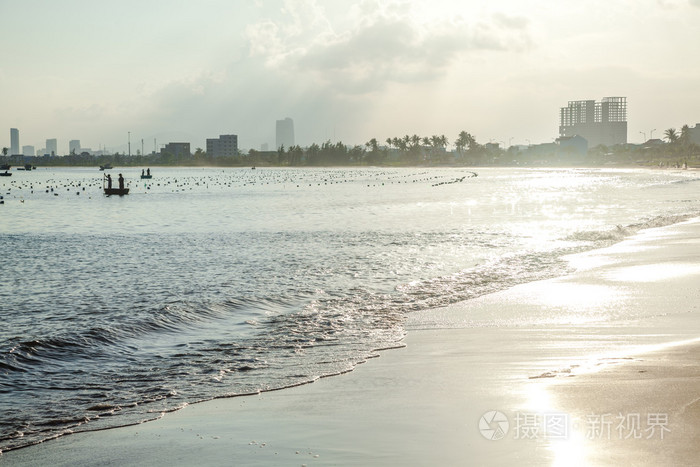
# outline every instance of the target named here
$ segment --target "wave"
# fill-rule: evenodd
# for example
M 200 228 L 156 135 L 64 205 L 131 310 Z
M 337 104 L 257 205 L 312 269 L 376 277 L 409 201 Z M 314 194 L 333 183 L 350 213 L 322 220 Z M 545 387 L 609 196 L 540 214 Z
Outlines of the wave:
M 359 363 L 375 355 L 377 349 L 400 347 L 407 313 L 445 306 L 524 283 L 559 276 L 570 271 L 565 255 L 617 242 L 643 229 L 673 224 L 698 216 L 694 213 L 652 217 L 633 224 L 594 231 L 575 232 L 565 238 L 570 244 L 550 250 L 502 253 L 493 260 L 450 274 L 403 283 L 388 291 L 379 291 L 370 284 L 358 285 L 343 291 L 317 292 L 307 284 L 300 284 L 294 293 L 259 296 L 251 294 L 198 302 L 177 298 L 157 307 L 142 301 L 125 310 L 115 306 L 97 313 L 86 307 L 83 320 L 92 324 L 72 333 L 54 333 L 28 339 L 11 338 L 10 349 L 0 354 L 0 393 L 10 394 L 35 387 L 38 380 L 50 381 L 51 402 L 33 408 L 44 417 L 28 424 L 20 412 L 0 425 L 0 446 L 5 450 L 26 446 L 63 433 L 94 430 L 142 422 L 194 402 L 284 388 L 352 370 Z M 486 234 L 473 232 L 474 240 L 488 246 L 492 240 Z M 440 245 L 444 233 L 421 241 Z M 396 244 L 410 246 L 412 241 L 395 238 Z M 378 239 L 362 237 L 361 243 Z
M 567 236 L 565 240 L 569 241 L 586 242 L 593 242 L 592 248 L 600 247 L 621 241 L 626 238 L 637 233 L 642 230 L 667 226 L 686 221 L 693 218 L 700 216 L 700 211 L 690 212 L 690 213 L 667 215 L 662 215 L 651 217 L 642 221 L 624 226 L 618 225 L 610 229 L 604 230 L 577 231 Z

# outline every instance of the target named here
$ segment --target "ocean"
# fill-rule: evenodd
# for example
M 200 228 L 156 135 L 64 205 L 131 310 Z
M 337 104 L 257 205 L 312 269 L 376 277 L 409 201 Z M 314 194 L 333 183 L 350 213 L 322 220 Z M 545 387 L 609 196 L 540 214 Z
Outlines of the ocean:
M 405 168 L 151 168 L 152 180 L 140 180 L 141 168 L 112 169 L 112 178 L 123 172 L 131 193 L 124 197 L 102 195 L 103 173 L 94 168 L 45 168 L 17 173 L 0 181 L 0 247 L 0 453 L 67 434 L 141 423 L 196 402 L 279 389 L 350 371 L 358 364 L 376 356 L 378 351 L 402 346 L 407 317 L 531 281 L 559 276 L 572 271 L 565 255 L 610 245 L 644 228 L 673 224 L 700 215 L 700 174 L 694 171 L 633 169 Z M 502 326 L 552 322 L 564 326 L 570 318 L 535 314 L 497 322 Z M 620 319 L 612 311 L 585 318 L 598 323 Z M 494 326 L 492 318 L 474 317 L 473 326 Z

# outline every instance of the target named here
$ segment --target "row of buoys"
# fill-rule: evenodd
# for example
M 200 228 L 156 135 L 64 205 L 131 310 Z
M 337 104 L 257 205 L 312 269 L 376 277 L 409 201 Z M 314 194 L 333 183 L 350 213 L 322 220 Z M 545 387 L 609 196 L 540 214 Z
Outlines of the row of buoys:
M 438 186 L 464 182 L 463 181 L 468 177 L 464 176 L 466 177 L 457 178 L 449 181 L 440 182 L 432 185 L 430 185 L 434 187 Z M 472 178 L 476 176 L 477 175 L 474 175 L 469 178 Z
M 404 173 L 389 169 L 380 171 L 367 169 L 325 169 L 304 170 L 286 169 L 266 169 L 254 172 L 238 170 L 217 172 L 213 174 L 192 175 L 162 178 L 155 184 L 150 180 L 142 185 L 136 183 L 136 189 L 141 188 L 148 192 L 154 188 L 165 188 L 172 192 L 182 192 L 203 189 L 250 187 L 269 185 L 290 185 L 299 188 L 306 186 L 310 187 L 358 183 L 362 183 L 368 187 L 412 183 L 410 184 L 429 183 L 434 187 L 463 181 L 467 176 L 454 178 L 454 171 L 445 171 L 437 174 L 433 171 L 423 169 Z M 58 195 L 57 190 L 64 189 L 69 192 L 77 188 L 76 195 L 92 188 L 102 189 L 102 181 L 91 178 L 77 180 L 63 181 L 52 178 L 42 183 L 36 180 L 13 180 L 6 189 L 8 195 L 14 190 L 21 195 L 26 189 L 33 195 L 40 184 L 44 184 L 44 193 Z M 470 177 L 478 176 L 473 172 L 468 172 Z

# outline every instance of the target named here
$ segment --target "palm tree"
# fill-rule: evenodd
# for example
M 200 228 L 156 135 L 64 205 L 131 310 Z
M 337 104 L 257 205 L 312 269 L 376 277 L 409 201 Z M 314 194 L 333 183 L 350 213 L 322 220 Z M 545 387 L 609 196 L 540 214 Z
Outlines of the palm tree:
M 690 140 L 690 130 L 689 126 L 686 124 L 682 126 L 679 138 L 680 142 L 685 146 L 689 144 Z
M 282 144 L 278 149 L 277 153 L 278 159 L 278 164 L 283 165 L 287 160 L 287 156 L 285 152 L 285 148 Z
M 665 137 L 669 143 L 673 144 L 674 143 L 678 141 L 679 137 L 679 136 L 675 128 L 670 128 L 665 131 Z
M 458 153 L 458 154 L 462 155 L 463 152 L 466 147 L 466 142 L 463 136 L 466 132 L 462 131 L 459 136 L 455 142 L 455 147 Z
M 458 138 L 455 142 L 455 145 L 458 151 L 458 152 L 462 153 L 465 149 L 470 150 L 476 147 L 476 141 L 472 135 L 465 131 L 460 131 Z
M 421 140 L 421 139 L 418 135 L 414 134 L 415 135 L 411 136 L 410 140 L 412 144 L 412 147 L 416 148 L 419 147 Z
M 370 141 L 365 144 L 370 150 L 372 153 L 376 153 L 378 150 L 378 142 L 376 138 L 372 138 Z
M 392 143 L 393 146 L 397 149 L 401 151 L 404 149 L 402 147 L 403 141 L 401 138 L 395 137 L 391 139 Z

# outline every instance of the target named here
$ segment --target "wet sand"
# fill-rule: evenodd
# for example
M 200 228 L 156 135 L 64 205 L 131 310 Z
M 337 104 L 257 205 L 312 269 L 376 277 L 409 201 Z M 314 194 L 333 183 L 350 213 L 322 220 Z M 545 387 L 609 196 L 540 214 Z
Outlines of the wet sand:
M 649 230 L 615 246 L 569 258 L 578 272 L 561 278 L 527 284 L 441 309 L 412 314 L 407 322 L 408 334 L 403 349 L 384 351 L 351 373 L 323 379 L 308 385 L 252 396 L 217 400 L 190 406 L 149 424 L 74 435 L 0 455 L 0 464 L 13 465 L 518 465 L 688 465 L 697 457 L 700 344 L 667 345 L 700 337 L 700 223 L 696 220 L 673 226 Z M 611 437 L 587 439 L 587 416 L 639 415 L 642 431 L 650 427 L 649 413 L 663 438 L 617 440 L 616 425 L 611 425 Z M 562 415 L 568 422 L 565 436 L 553 426 L 547 432 L 542 422 Z M 620 313 L 616 320 L 596 320 L 596 313 Z M 642 317 L 629 318 L 625 310 L 645 310 Z M 527 316 L 530 324 L 520 325 L 517 316 Z M 541 316 L 541 321 L 532 325 L 532 316 Z M 507 308 L 508 320 L 499 321 Z M 559 321 L 547 321 L 556 314 Z
M 658 465 L 690 466 L 697 465 L 700 455 L 700 341 L 666 348 L 635 356 L 628 362 L 610 367 L 595 373 L 575 376 L 576 382 L 553 385 L 551 390 L 556 406 L 570 415 L 573 430 L 569 440 L 561 443 L 557 452 L 557 465 Z

